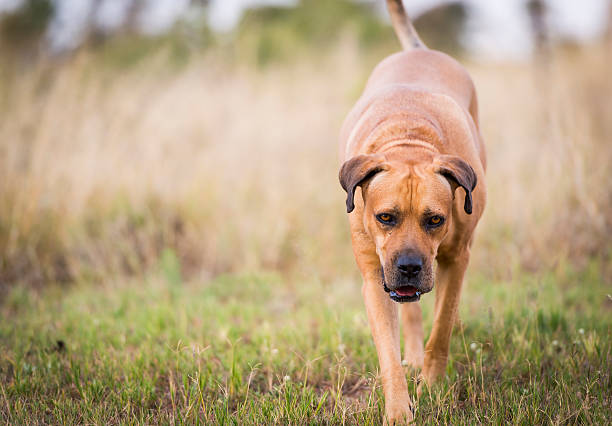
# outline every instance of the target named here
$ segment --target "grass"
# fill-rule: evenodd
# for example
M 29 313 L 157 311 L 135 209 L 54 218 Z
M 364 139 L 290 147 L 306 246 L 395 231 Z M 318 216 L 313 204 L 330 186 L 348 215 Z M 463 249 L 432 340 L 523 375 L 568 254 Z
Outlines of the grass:
M 41 286 L 51 282 L 100 281 L 123 275 L 140 276 L 156 264 L 165 248 L 175 250 L 188 278 L 263 269 L 282 272 L 312 272 L 325 281 L 354 270 L 343 206 L 344 194 L 338 183 L 337 142 L 339 125 L 361 90 L 375 61 L 349 37 L 339 40 L 325 57 L 304 57 L 288 64 L 273 63 L 261 70 L 227 61 L 220 50 L 189 59 L 182 67 L 171 67 L 163 56 L 153 55 L 122 70 L 99 66 L 106 53 L 84 51 L 66 63 L 53 67 L 40 66 L 0 81 L 0 288 L 22 281 Z M 557 52 L 546 69 L 530 64 L 466 63 L 479 89 L 482 129 L 488 152 L 488 207 L 479 228 L 472 264 L 495 278 L 505 278 L 516 268 L 537 271 L 568 260 L 582 266 L 592 258 L 605 258 L 610 250 L 609 234 L 612 230 L 612 201 L 608 184 L 612 126 L 607 114 L 612 106 L 604 45 L 573 52 Z
M 379 424 L 383 407 L 376 352 L 370 336 L 357 279 L 327 283 L 305 279 L 285 281 L 276 274 L 225 275 L 206 282 L 183 282 L 171 260 L 158 273 L 140 281 L 48 288 L 38 292 L 21 286 L 14 287 L 0 308 L 0 421 L 13 424 L 68 423 L 311 424 Z M 566 269 L 539 275 L 521 274 L 510 281 L 495 282 L 471 275 L 461 305 L 462 324 L 454 333 L 446 379 L 420 397 L 416 414 L 417 423 L 607 424 L 612 415 L 612 300 L 597 263 L 579 272 Z M 423 300 L 426 325 L 431 323 L 432 296 Z

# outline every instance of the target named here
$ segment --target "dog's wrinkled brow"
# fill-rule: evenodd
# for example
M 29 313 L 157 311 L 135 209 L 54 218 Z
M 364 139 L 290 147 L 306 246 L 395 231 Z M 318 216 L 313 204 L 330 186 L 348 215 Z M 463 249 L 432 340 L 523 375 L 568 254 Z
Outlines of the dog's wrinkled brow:
M 433 210 L 430 208 L 425 208 L 425 209 L 423 212 L 423 216 L 430 216 L 443 214 L 441 212 Z
M 397 217 L 401 216 L 402 212 L 401 210 L 398 206 L 394 205 L 389 205 L 388 207 L 384 206 L 379 206 L 376 211 L 375 214 L 380 214 L 384 212 L 385 213 L 391 214 Z

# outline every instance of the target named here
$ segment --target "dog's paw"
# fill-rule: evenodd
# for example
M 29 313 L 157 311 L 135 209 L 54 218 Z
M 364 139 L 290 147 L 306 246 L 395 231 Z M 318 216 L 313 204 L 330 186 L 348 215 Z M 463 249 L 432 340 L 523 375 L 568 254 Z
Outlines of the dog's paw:
M 445 367 L 432 368 L 432 367 L 425 366 L 421 373 L 417 379 L 417 397 L 421 398 L 420 397 L 426 389 L 430 388 L 443 376 L 445 371 Z
M 421 374 L 422 368 L 422 366 L 417 365 L 419 364 L 408 360 L 402 360 L 402 362 L 401 362 L 405 375 L 410 379 L 408 380 L 413 381 L 418 380 Z
M 425 380 L 422 374 L 417 379 L 417 398 L 420 398 L 425 390 L 428 386 L 428 384 Z
M 425 360 L 421 375 L 424 382 L 425 382 L 429 385 L 433 385 L 438 379 L 444 376 L 446 370 L 447 360 L 447 356 L 428 356 Z
M 414 411 L 413 404 L 408 397 L 407 400 L 390 402 L 385 404 L 385 414 L 384 425 L 406 425 L 410 423 L 414 420 Z

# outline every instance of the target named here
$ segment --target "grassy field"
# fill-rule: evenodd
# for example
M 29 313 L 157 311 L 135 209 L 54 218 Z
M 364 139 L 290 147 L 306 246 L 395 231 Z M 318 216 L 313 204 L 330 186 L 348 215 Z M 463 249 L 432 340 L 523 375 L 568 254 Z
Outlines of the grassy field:
M 225 275 L 206 282 L 183 282 L 171 257 L 157 276 L 134 282 L 50 288 L 38 293 L 15 287 L 1 307 L 0 420 L 12 424 L 58 423 L 103 424 L 113 423 L 264 424 L 380 424 L 383 404 L 376 353 L 370 336 L 357 279 L 324 284 L 317 280 L 288 282 L 273 274 Z M 600 265 L 592 264 L 581 273 L 565 270 L 539 275 L 521 275 L 502 283 L 470 274 L 461 309 L 462 326 L 454 332 L 446 379 L 419 399 L 416 414 L 417 423 L 488 424 L 607 424 L 612 416 L 612 297 L 600 274 Z M 431 322 L 432 296 L 423 300 L 426 325 Z
M 342 120 L 358 96 L 374 64 L 399 47 L 390 30 L 354 2 L 306 1 L 300 16 L 284 9 L 249 16 L 241 30 L 227 40 L 204 33 L 145 40 L 126 37 L 87 47 L 57 62 L 27 62 L 27 57 L 13 57 L 0 70 L 0 420 L 10 424 L 67 423 L 380 424 L 384 405 L 377 370 L 378 364 L 361 297 L 361 283 L 352 255 L 342 188 L 338 184 L 337 137 Z M 416 423 L 606 424 L 612 416 L 612 191 L 610 185 L 612 87 L 610 46 L 603 43 L 554 49 L 547 60 L 492 64 L 462 57 L 478 88 L 481 126 L 488 153 L 488 204 L 476 236 L 461 309 L 462 324 L 454 331 L 447 377 L 418 400 Z M 433 295 L 422 300 L 426 323 L 430 327 Z M 350 16 L 346 25 L 338 26 L 333 16 Z
M 325 280 L 352 273 L 354 266 L 349 241 L 343 192 L 338 183 L 337 138 L 341 122 L 360 92 L 373 65 L 396 46 L 371 54 L 364 53 L 355 39 L 341 39 L 333 52 L 321 57 L 309 56 L 255 70 L 251 64 L 234 64 L 218 49 L 194 58 L 179 68 L 170 67 L 164 50 L 126 69 L 110 65 L 102 52 L 83 51 L 64 64 L 34 66 L 0 81 L 0 283 L 9 286 L 19 281 L 39 286 L 52 282 L 104 281 L 110 276 L 138 276 L 154 268 L 165 248 L 176 252 L 186 276 L 198 278 L 260 269 L 315 274 Z M 488 203 L 471 264 L 495 278 L 504 278 L 517 269 L 546 270 L 565 260 L 581 267 L 592 258 L 608 257 L 612 227 L 612 198 L 608 184 L 611 143 L 612 81 L 608 78 L 609 58 L 606 45 L 555 54 L 550 64 L 465 62 L 479 90 L 481 124 L 488 151 Z

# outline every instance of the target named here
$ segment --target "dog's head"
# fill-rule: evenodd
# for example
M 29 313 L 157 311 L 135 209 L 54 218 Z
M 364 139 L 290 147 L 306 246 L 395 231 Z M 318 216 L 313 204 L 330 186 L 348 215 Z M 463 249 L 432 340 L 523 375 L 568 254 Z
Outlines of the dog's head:
M 464 211 L 470 215 L 472 211 L 472 193 L 476 184 L 476 176 L 471 166 L 458 157 L 426 152 L 411 160 L 387 157 L 379 154 L 361 155 L 352 158 L 343 164 L 339 175 L 341 184 L 347 193 L 347 212 L 353 212 L 356 187 L 361 187 L 364 204 L 363 221 L 365 229 L 375 245 L 382 269 L 383 284 L 393 300 L 400 302 L 418 301 L 421 294 L 431 291 L 433 287 L 433 264 L 438 248 L 448 231 L 451 220 L 452 206 L 456 188 L 461 187 L 465 191 Z

